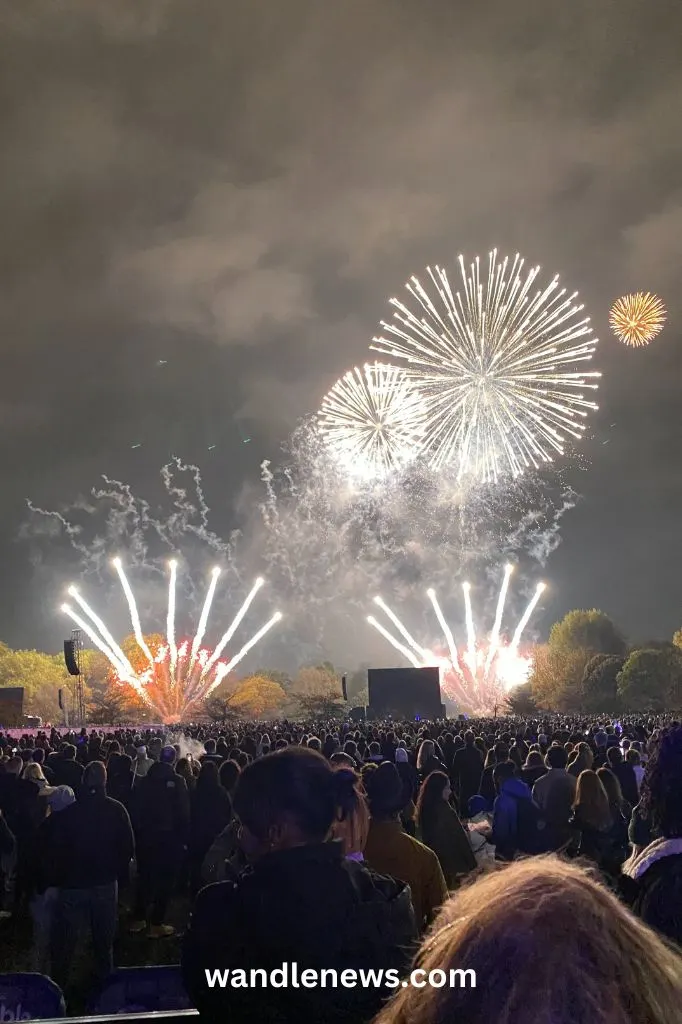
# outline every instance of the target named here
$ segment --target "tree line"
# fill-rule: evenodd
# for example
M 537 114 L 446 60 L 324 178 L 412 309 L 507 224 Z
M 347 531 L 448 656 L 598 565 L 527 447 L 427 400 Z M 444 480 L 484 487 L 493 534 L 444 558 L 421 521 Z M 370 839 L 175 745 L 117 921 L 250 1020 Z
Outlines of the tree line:
M 613 714 L 682 709 L 682 629 L 669 641 L 653 641 L 632 646 L 606 613 L 595 609 L 571 611 L 553 626 L 546 644 L 537 645 L 532 652 L 533 666 L 529 682 L 513 691 L 508 700 L 509 710 L 529 714 L 539 710 Z M 328 662 L 302 667 L 294 675 L 263 668 L 244 677 L 225 679 L 206 704 L 205 712 L 219 722 L 235 715 L 261 718 L 298 714 L 333 716 L 343 712 L 340 671 Z M 0 642 L 0 687 L 24 687 L 24 712 L 52 723 L 64 721 L 58 700 L 59 689 L 63 690 L 65 706 L 69 707 L 74 684 L 64 665 L 62 654 L 50 654 L 34 650 L 14 650 Z M 82 651 L 88 719 L 94 724 L 116 724 L 122 722 L 151 720 L 152 715 L 130 687 L 118 683 L 106 658 L 97 651 Z M 346 674 L 349 705 L 362 707 L 368 703 L 366 665 Z M 134 666 L 142 655 L 132 634 L 121 645 Z M 152 635 L 146 639 L 153 645 L 158 638 Z

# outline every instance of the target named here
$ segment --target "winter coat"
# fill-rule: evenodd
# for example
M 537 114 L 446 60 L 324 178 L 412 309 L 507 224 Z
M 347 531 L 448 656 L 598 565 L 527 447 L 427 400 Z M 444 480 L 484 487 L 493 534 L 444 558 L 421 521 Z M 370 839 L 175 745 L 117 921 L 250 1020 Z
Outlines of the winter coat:
M 476 868 L 476 861 L 471 845 L 456 813 L 443 799 L 437 805 L 429 810 L 427 821 L 422 820 L 420 837 L 425 844 L 436 853 L 449 889 L 457 888 L 462 876 Z
M 265 1024 L 300 1024 L 303 1020 L 323 1024 L 371 1021 L 389 990 L 371 987 L 298 987 L 210 988 L 206 982 L 205 969 L 241 969 L 247 972 L 257 967 L 268 971 L 296 963 L 300 974 L 306 969 L 336 969 L 339 977 L 345 969 L 392 968 L 402 973 L 407 967 L 417 938 L 409 887 L 376 874 L 362 864 L 344 859 L 341 843 L 333 842 L 299 847 L 266 855 L 245 871 L 236 883 L 221 882 L 200 891 L 183 943 L 182 966 L 185 985 L 203 1021 L 258 1022 Z
M 124 883 L 128 880 L 130 863 L 134 855 L 134 838 L 128 813 L 122 804 L 106 796 L 103 790 L 81 790 L 75 803 L 56 814 L 51 814 L 41 827 L 41 889 L 53 886 L 72 889 L 83 889 L 105 884 L 117 880 Z
M 682 947 L 682 838 L 660 839 L 651 843 L 638 855 L 632 857 L 623 865 L 621 887 L 622 893 L 636 914 L 648 925 Z
M 219 784 L 207 785 L 199 783 L 191 794 L 190 803 L 190 822 L 189 851 L 191 856 L 201 861 L 216 838 L 229 823 L 232 817 L 232 804 L 229 794 Z
M 517 851 L 525 845 L 523 840 L 521 819 L 524 809 L 519 809 L 519 803 L 523 801 L 527 803 L 529 812 L 535 810 L 530 789 L 523 781 L 515 777 L 504 780 L 493 807 L 493 830 L 492 841 L 496 848 L 496 854 L 499 859 L 513 859 Z
M 189 796 L 185 780 L 176 773 L 172 765 L 164 762 L 156 762 L 144 778 L 137 780 L 132 792 L 130 810 L 137 843 L 144 846 L 162 846 L 172 844 L 176 847 L 186 846 L 189 829 Z
M 453 758 L 452 777 L 453 785 L 457 795 L 462 813 L 466 811 L 470 797 L 479 793 L 483 768 L 483 757 L 477 747 L 472 745 L 459 749 Z

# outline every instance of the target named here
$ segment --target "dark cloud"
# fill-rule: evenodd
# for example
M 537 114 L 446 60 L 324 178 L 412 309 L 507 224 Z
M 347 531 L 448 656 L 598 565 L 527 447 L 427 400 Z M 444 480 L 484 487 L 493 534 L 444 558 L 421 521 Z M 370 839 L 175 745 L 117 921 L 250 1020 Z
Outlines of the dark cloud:
M 649 531 L 682 491 L 680 472 L 661 450 L 679 444 L 679 264 L 682 253 L 680 8 L 669 1 L 579 0 L 572 4 L 499 0 L 462 6 L 442 0 L 346 0 L 342 5 L 306 0 L 145 0 L 0 0 L 0 114 L 4 136 L 0 164 L 0 409 L 4 465 L 17 467 L 7 491 L 10 503 L 38 483 L 58 502 L 63 479 L 84 489 L 95 466 L 124 465 L 132 443 L 143 441 L 144 475 L 166 456 L 164 435 L 199 453 L 235 414 L 247 418 L 265 449 L 276 446 L 300 414 L 311 411 L 335 376 L 363 357 L 388 295 L 428 262 L 450 263 L 459 252 L 519 251 L 580 290 L 603 339 L 599 361 L 605 375 L 587 488 L 596 488 L 573 517 L 586 530 L 575 543 L 600 543 L 587 526 L 602 495 L 622 494 L 622 473 L 646 468 L 648 487 L 667 496 L 650 504 Z M 606 336 L 608 305 L 622 290 L 657 289 L 669 304 L 671 327 L 638 363 Z M 592 597 L 589 572 L 574 577 L 567 565 L 566 590 L 588 603 L 611 600 L 633 629 L 640 607 L 601 583 Z M 682 600 L 678 584 L 646 621 L 671 623 L 670 602 Z M 78 414 L 65 398 L 66 381 L 79 382 Z M 9 534 L 19 514 L 16 503 L 4 516 Z M 239 486 L 236 479 L 219 501 L 224 506 Z M 168 359 L 169 372 L 162 378 L 157 359 Z

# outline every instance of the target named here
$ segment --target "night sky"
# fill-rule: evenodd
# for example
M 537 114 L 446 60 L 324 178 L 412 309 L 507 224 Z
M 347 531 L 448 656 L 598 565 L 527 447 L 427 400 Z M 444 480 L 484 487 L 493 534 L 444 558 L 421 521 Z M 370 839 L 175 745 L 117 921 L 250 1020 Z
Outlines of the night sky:
M 242 488 L 257 477 L 261 458 L 273 457 L 299 417 L 315 410 L 323 393 L 343 371 L 366 358 L 369 341 L 390 297 L 429 262 L 452 266 L 459 253 L 518 252 L 579 291 L 601 339 L 596 364 L 604 375 L 581 466 L 567 476 L 583 498 L 562 520 L 562 542 L 544 571 L 552 590 L 538 624 L 542 632 L 570 607 L 602 607 L 634 640 L 668 636 L 681 625 L 682 392 L 680 271 L 682 266 L 682 6 L 669 0 L 528 0 L 464 3 L 444 0 L 0 0 L 0 560 L 0 638 L 12 644 L 56 649 L 66 629 L 55 610 L 64 578 L 38 584 L 19 534 L 28 498 L 55 508 L 90 490 L 103 472 L 142 488 L 173 452 L 202 466 L 216 530 L 229 532 Z M 669 309 L 669 325 L 650 348 L 632 352 L 608 334 L 608 308 L 618 294 L 639 289 L 659 292 Z

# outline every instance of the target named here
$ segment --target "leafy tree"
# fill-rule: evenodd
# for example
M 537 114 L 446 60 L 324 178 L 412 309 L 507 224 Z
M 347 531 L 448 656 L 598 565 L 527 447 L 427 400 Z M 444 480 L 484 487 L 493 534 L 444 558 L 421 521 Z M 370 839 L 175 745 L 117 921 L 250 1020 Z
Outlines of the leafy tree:
M 557 649 L 550 644 L 536 646 L 533 657 L 533 665 L 530 680 L 532 694 L 539 707 L 556 711 L 566 712 L 580 709 L 582 701 L 582 684 L 585 668 L 591 657 L 590 653 L 582 649 L 577 650 L 561 648 Z
M 505 711 L 510 714 L 529 717 L 534 716 L 538 713 L 539 709 L 533 693 L 531 682 L 513 688 L 506 697 L 505 706 Z
M 367 664 L 362 664 L 357 670 L 347 675 L 347 690 L 349 703 L 354 706 L 366 706 L 369 700 L 364 698 L 368 692 L 368 682 L 367 671 L 369 667 Z
M 288 673 L 272 669 L 257 669 L 254 675 L 267 679 L 279 684 L 287 693 L 291 690 L 293 683 L 292 677 Z
M 624 665 L 624 658 L 602 654 L 598 654 L 592 657 L 586 666 L 582 681 L 583 701 L 583 706 L 586 711 L 595 712 L 615 712 L 619 710 L 620 697 L 618 693 L 617 678 Z
M 682 629 L 679 629 L 674 633 L 672 641 L 675 646 L 682 649 Z
M 627 649 L 625 639 L 610 618 L 604 613 L 596 609 L 588 610 L 574 610 L 566 614 L 563 619 L 553 625 L 549 639 L 549 646 L 554 650 L 583 650 L 595 654 L 605 654 L 623 657 Z
M 298 700 L 302 697 L 326 697 L 332 699 L 341 696 L 341 682 L 339 677 L 327 662 L 325 665 L 315 667 L 311 666 L 301 668 L 295 679 L 292 693 Z
M 111 684 L 103 690 L 95 691 L 88 705 L 88 718 L 93 724 L 110 725 L 115 725 L 131 719 L 131 709 L 129 701 L 123 687 L 119 684 Z
M 237 713 L 251 717 L 260 718 L 278 712 L 286 701 L 286 694 L 284 690 L 279 684 L 261 676 L 250 676 L 240 681 L 236 688 L 227 700 L 229 707 Z
M 74 681 L 67 671 L 61 655 L 51 655 L 34 650 L 14 650 L 0 642 L 0 686 L 19 687 L 24 688 L 24 714 L 40 716 L 44 722 L 60 722 L 62 715 L 58 703 L 58 692 L 60 688 L 70 694 Z
M 213 722 L 223 724 L 235 718 L 236 714 L 230 704 L 229 698 L 213 695 L 205 700 L 204 705 L 204 709 Z
M 635 711 L 662 711 L 680 707 L 682 702 L 682 653 L 669 650 L 642 649 L 634 651 L 630 654 L 617 678 L 618 692 L 626 708 Z
M 351 697 L 350 691 L 348 694 L 348 703 L 354 707 L 367 707 L 369 704 L 369 692 L 366 685 L 363 689 L 355 691 Z
M 299 708 L 305 718 L 318 719 L 326 719 L 343 717 L 345 710 L 345 706 L 340 697 L 336 697 L 332 695 L 320 694 L 322 695 L 303 695 L 298 698 L 298 702 Z

